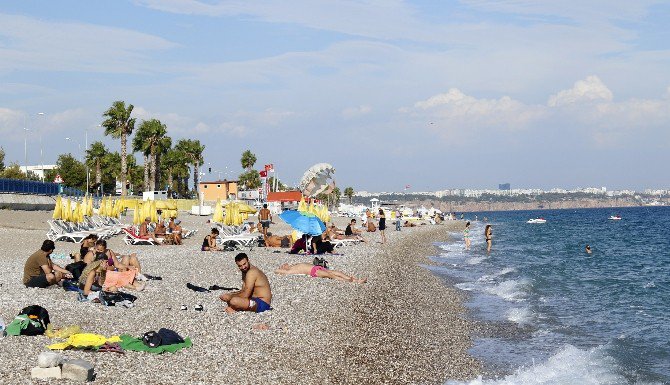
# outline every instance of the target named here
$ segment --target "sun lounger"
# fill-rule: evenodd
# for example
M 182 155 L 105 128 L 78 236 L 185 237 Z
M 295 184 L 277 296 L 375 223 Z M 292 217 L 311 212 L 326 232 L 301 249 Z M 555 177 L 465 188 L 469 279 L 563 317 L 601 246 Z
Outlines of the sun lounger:
M 332 245 L 333 243 L 334 247 L 339 247 L 346 246 L 356 244 L 361 242 L 360 240 L 354 239 L 336 239 L 334 240 L 330 240 L 330 241 Z
M 128 245 L 158 245 L 159 243 L 151 239 L 143 238 L 139 237 L 132 226 L 131 228 L 122 228 L 123 231 L 126 235 L 124 239 L 124 243 Z
M 47 221 L 51 229 L 47 233 L 47 238 L 53 241 L 68 241 L 78 243 L 82 241 L 88 234 L 80 232 L 75 232 L 67 230 L 63 227 L 57 222 L 52 220 Z

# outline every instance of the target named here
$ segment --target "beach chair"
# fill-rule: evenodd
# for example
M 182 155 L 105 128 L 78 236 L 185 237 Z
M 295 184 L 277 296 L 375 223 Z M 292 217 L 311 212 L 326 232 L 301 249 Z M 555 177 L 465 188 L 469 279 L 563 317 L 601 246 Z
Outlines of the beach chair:
M 139 237 L 136 232 L 134 228 L 130 227 L 131 228 L 122 228 L 123 231 L 126 235 L 124 239 L 124 243 L 128 245 L 160 245 L 153 240 Z
M 88 234 L 79 232 L 74 232 L 67 229 L 62 226 L 59 222 L 52 220 L 47 221 L 51 229 L 47 233 L 47 238 L 53 241 L 67 241 L 76 243 L 80 243 Z
M 333 244 L 335 248 L 339 247 L 352 245 L 355 244 L 359 243 L 362 241 L 355 239 L 336 239 L 334 240 L 330 240 L 331 244 Z

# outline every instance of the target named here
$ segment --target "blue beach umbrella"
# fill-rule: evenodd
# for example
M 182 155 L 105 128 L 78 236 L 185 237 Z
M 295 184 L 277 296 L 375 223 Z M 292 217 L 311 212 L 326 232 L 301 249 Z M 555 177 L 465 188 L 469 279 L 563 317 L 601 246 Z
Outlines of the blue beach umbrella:
M 311 213 L 295 211 L 296 210 L 287 210 L 280 214 L 279 217 L 296 230 L 314 236 L 322 234 L 325 231 L 326 227 L 323 221 Z

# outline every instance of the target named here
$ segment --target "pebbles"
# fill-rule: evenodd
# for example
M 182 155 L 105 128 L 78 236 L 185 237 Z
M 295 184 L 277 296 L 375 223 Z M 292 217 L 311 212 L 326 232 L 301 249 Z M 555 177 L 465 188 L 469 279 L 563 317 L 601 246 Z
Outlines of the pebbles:
M 134 308 L 127 309 L 77 302 L 75 294 L 58 288 L 44 290 L 23 288 L 21 280 L 25 259 L 41 245 L 50 213 L 44 212 L 26 226 L 41 230 L 27 230 L 1 227 L 11 215 L 0 212 L 0 255 L 2 259 L 0 281 L 0 315 L 8 323 L 25 305 L 38 304 L 48 309 L 54 328 L 77 324 L 85 331 L 109 336 L 123 333 L 140 336 L 147 331 L 166 327 L 192 339 L 193 347 L 174 354 L 157 355 L 134 352 L 118 355 L 80 351 L 64 351 L 67 359 L 85 359 L 96 366 L 96 384 L 117 384 L 120 374 L 128 384 L 163 383 L 393 383 L 443 383 L 445 379 L 465 379 L 478 375 L 479 365 L 469 354 L 471 326 L 465 319 L 460 293 L 442 284 L 438 278 L 418 264 L 430 264 L 426 256 L 435 253 L 431 242 L 448 239 L 449 226 L 421 226 L 399 232 L 387 231 L 388 245 L 379 245 L 379 233 L 365 234 L 368 243 L 336 249 L 345 255 L 326 256 L 331 268 L 370 279 L 364 285 L 298 276 L 279 276 L 272 272 L 282 263 L 312 262 L 310 256 L 298 256 L 257 248 L 247 252 L 251 262 L 267 274 L 273 289 L 272 311 L 259 314 L 243 313 L 228 315 L 218 297 L 222 292 L 198 293 L 185 288 L 187 281 L 199 286 L 240 286 L 240 274 L 233 260 L 235 252 L 212 253 L 198 251 L 202 239 L 210 230 L 205 218 L 183 215 L 183 227 L 199 229 L 195 237 L 185 241 L 185 246 L 126 246 L 119 235 L 109 241 L 109 247 L 119 253 L 137 252 L 144 272 L 164 277 L 162 281 L 150 281 L 145 291 L 138 293 Z M 0 371 L 0 383 L 25 383 L 37 356 L 52 341 L 45 336 L 0 338 L 0 356 L 4 357 Z M 56 253 L 73 253 L 78 245 L 58 242 Z M 277 223 L 269 230 L 277 235 L 290 234 L 289 226 Z M 339 227 L 344 228 L 345 218 L 335 218 Z M 53 260 L 63 266 L 70 261 Z M 201 303 L 204 311 L 193 310 Z M 189 310 L 179 310 L 183 303 Z

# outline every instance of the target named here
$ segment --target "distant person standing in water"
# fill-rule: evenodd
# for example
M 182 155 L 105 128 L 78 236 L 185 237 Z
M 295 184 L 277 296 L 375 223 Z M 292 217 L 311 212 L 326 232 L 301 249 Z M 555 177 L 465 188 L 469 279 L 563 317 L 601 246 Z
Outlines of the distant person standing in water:
M 463 235 L 465 243 L 465 248 L 466 250 L 470 250 L 470 222 L 468 221 L 463 232 Z
M 386 241 L 385 234 L 385 228 L 386 228 L 385 224 L 385 220 L 386 220 L 384 211 L 380 207 L 379 212 L 379 222 L 378 224 L 381 235 L 381 242 L 383 245 Z
M 492 241 L 492 229 L 490 224 L 487 224 L 485 228 L 485 238 L 487 245 L 487 252 L 489 252 L 491 251 Z
M 585 250 L 587 254 L 592 254 L 592 251 L 590 245 L 586 245 Z

